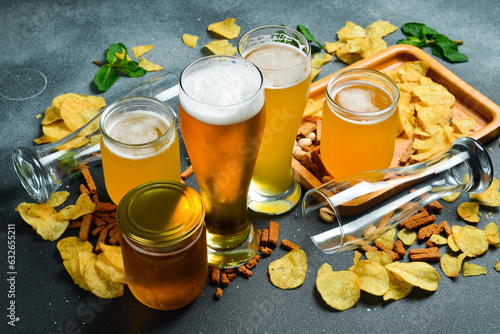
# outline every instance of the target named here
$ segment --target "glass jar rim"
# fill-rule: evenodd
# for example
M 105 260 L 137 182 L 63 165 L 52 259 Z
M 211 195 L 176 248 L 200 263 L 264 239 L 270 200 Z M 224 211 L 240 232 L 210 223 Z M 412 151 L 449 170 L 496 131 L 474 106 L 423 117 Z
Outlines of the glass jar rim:
M 344 116 L 363 118 L 377 118 L 395 110 L 399 101 L 400 93 L 398 86 L 390 77 L 382 72 L 376 70 L 365 68 L 353 68 L 339 71 L 331 77 L 327 84 L 326 91 L 326 100 L 329 105 L 335 106 L 335 111 L 331 110 L 334 112 L 339 111 L 343 117 Z M 372 112 L 359 112 L 350 110 L 342 106 L 336 102 L 330 92 L 333 85 L 340 79 L 352 77 L 361 77 L 363 76 L 369 78 L 375 79 L 386 84 L 390 87 L 394 96 L 390 105 L 383 109 Z

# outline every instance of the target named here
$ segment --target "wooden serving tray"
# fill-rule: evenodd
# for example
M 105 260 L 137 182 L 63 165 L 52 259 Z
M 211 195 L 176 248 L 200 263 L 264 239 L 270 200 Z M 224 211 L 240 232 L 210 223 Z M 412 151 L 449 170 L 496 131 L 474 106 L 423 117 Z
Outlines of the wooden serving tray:
M 500 134 L 500 107 L 465 82 L 421 49 L 409 45 L 399 44 L 390 47 L 380 52 L 347 67 L 343 70 L 351 68 L 368 68 L 380 71 L 385 71 L 394 69 L 406 62 L 420 60 L 429 63 L 428 76 L 438 83 L 444 86 L 455 96 L 456 100 L 452 108 L 453 118 L 458 119 L 466 117 L 473 117 L 477 123 L 476 129 L 469 136 L 483 143 Z M 321 185 L 320 181 L 297 160 L 292 157 L 292 166 L 295 178 L 308 190 Z M 326 94 L 326 87 L 330 78 L 338 72 L 336 72 L 312 84 L 309 97 L 317 101 L 324 101 Z M 391 167 L 397 167 L 399 159 L 408 146 L 409 139 L 397 137 L 395 147 L 395 151 Z

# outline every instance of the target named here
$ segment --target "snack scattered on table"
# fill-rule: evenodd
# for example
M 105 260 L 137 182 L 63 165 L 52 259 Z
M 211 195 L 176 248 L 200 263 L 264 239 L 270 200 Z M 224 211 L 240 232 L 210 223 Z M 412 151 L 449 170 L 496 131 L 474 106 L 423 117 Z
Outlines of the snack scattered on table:
M 397 27 L 386 21 L 379 21 L 374 22 L 365 29 L 362 27 L 351 22 L 346 22 L 345 26 L 337 32 L 338 37 L 338 41 L 331 43 L 325 42 L 325 50 L 332 55 L 336 55 L 339 59 L 348 64 L 352 64 L 371 55 L 387 48 L 387 43 L 382 39 L 387 35 L 397 30 Z
M 199 38 L 199 36 L 192 35 L 188 34 L 184 34 L 182 38 L 184 43 L 185 44 L 190 47 L 193 48 L 195 48 L 197 44 L 197 42 Z
M 500 194 L 499 190 L 500 186 L 500 179 L 494 178 L 489 188 L 485 192 L 478 194 L 469 194 L 471 200 L 485 206 L 492 207 L 496 207 L 500 206 Z
M 268 267 L 268 271 L 271 282 L 275 286 L 282 289 L 293 289 L 299 287 L 305 280 L 307 269 L 307 258 L 305 252 L 300 249 L 293 249 L 282 257 L 281 258 L 270 263 Z
M 471 223 L 475 223 L 479 222 L 480 218 L 479 217 L 479 204 L 474 202 L 463 202 L 458 206 L 457 211 L 459 216 L 464 220 Z
M 318 269 L 318 274 L 316 280 L 316 286 L 324 301 L 330 306 L 337 310 L 342 311 L 352 308 L 359 300 L 361 293 L 361 281 L 358 276 L 353 272 L 344 270 L 342 271 L 333 271 L 331 267 L 326 263 Z
M 137 59 L 153 49 L 155 47 L 152 45 L 145 45 L 141 46 L 133 47 L 131 49 L 134 55 L 135 56 L 133 57 Z
M 216 40 L 209 43 L 205 45 L 204 46 L 208 49 L 215 55 L 228 55 L 232 56 L 236 54 L 237 50 L 238 49 L 228 42 L 229 41 L 225 39 L 223 40 Z
M 352 271 L 359 277 L 361 284 L 360 289 L 364 291 L 373 295 L 379 296 L 383 296 L 387 292 L 389 288 L 389 276 L 387 271 L 383 265 L 376 261 L 372 260 L 360 260 L 355 266 Z
M 440 266 L 442 270 L 445 275 L 451 278 L 459 276 L 462 266 L 463 261 L 466 257 L 465 253 L 461 253 L 458 257 L 453 257 L 452 255 L 446 254 L 443 255 L 440 261 Z
M 239 34 L 241 29 L 240 26 L 236 25 L 235 23 L 235 19 L 233 18 L 228 18 L 224 20 L 225 21 L 214 23 L 209 25 L 207 30 L 210 32 L 213 32 L 220 36 L 221 36 L 227 39 L 233 39 L 237 38 Z
M 486 268 L 482 266 L 474 264 L 468 263 L 467 262 L 463 264 L 463 273 L 464 277 L 473 276 L 483 275 L 487 274 Z
M 464 226 L 454 225 L 452 228 L 454 240 L 459 249 L 469 257 L 475 257 L 479 256 L 483 254 L 488 250 L 489 246 L 485 231 L 469 225 Z
M 163 69 L 163 67 L 152 62 L 146 60 L 145 57 L 141 57 L 141 59 L 139 63 L 139 66 L 149 72 L 158 71 L 162 71 Z

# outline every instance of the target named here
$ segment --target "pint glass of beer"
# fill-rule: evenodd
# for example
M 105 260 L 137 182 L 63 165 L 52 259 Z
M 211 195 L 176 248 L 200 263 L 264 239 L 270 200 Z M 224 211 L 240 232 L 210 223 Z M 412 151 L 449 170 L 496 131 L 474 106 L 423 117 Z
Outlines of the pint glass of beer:
M 106 190 L 114 203 L 118 204 L 121 199 L 128 191 L 141 184 L 149 181 L 164 180 L 181 181 L 179 143 L 175 125 L 175 117 L 171 109 L 166 105 L 158 100 L 147 97 L 133 97 L 120 100 L 110 105 L 104 110 L 100 120 L 101 138 L 101 152 Z
M 179 122 L 182 135 L 196 178 L 201 196 L 206 206 L 205 222 L 207 231 L 208 255 L 209 264 L 219 267 L 234 267 L 246 262 L 254 256 L 259 246 L 259 239 L 247 215 L 247 195 L 259 148 L 265 123 L 264 94 L 263 77 L 258 68 L 250 62 L 239 57 L 223 56 L 213 56 L 200 59 L 189 65 L 182 73 L 180 79 L 179 108 Z
M 311 81 L 311 59 L 309 43 L 303 35 L 292 29 L 281 26 L 266 26 L 252 30 L 242 37 L 238 45 L 238 52 L 244 58 L 254 63 L 262 72 L 264 77 L 266 114 L 266 125 L 252 180 L 249 196 L 249 206 L 253 211 L 269 214 L 278 214 L 286 212 L 293 208 L 299 201 L 301 188 L 293 177 L 291 164 L 294 141 L 300 124 L 309 93 Z

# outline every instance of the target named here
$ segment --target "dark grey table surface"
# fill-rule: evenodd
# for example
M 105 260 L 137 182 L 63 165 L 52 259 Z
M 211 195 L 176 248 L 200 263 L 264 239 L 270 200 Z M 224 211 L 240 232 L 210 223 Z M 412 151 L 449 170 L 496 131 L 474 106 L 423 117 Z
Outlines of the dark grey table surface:
M 33 145 L 33 139 L 41 136 L 40 115 L 50 105 L 53 97 L 62 93 L 97 94 L 92 79 L 98 68 L 91 60 L 102 60 L 109 44 L 121 42 L 129 47 L 147 44 L 156 46 L 146 57 L 172 72 L 180 73 L 185 66 L 204 55 L 202 45 L 214 40 L 206 31 L 209 24 L 233 17 L 244 32 L 256 27 L 269 24 L 306 25 L 319 41 L 335 41 L 337 32 L 348 20 L 365 27 L 376 20 L 387 20 L 399 27 L 407 22 L 422 22 L 454 39 L 465 40 L 460 50 L 470 57 L 467 63 L 451 64 L 438 59 L 442 64 L 494 102 L 499 105 L 500 6 L 497 0 L 413 1 L 380 0 L 366 1 L 265 1 L 261 0 L 169 1 L 73 1 L 69 0 L 22 1 L 0 3 L 1 46 L 0 97 L 0 204 L 0 333 L 221 333 L 232 332 L 255 333 L 352 333 L 498 333 L 500 329 L 500 273 L 493 270 L 494 263 L 500 258 L 499 250 L 491 249 L 484 255 L 470 262 L 486 266 L 488 275 L 450 279 L 443 275 L 438 290 L 432 294 L 416 288 L 405 300 L 387 302 L 364 293 L 355 308 L 342 312 L 334 311 L 322 301 L 315 287 L 315 276 L 318 267 L 326 261 L 337 270 L 346 269 L 352 264 L 353 252 L 347 252 L 334 256 L 323 255 L 307 237 L 299 208 L 276 218 L 282 227 L 281 236 L 300 244 L 307 254 L 309 267 L 305 282 L 300 288 L 287 291 L 277 289 L 269 282 L 267 264 L 286 253 L 278 248 L 270 258 L 261 261 L 249 280 L 239 277 L 225 290 L 221 301 L 213 300 L 215 287 L 207 283 L 202 293 L 193 303 L 177 311 L 161 312 L 142 306 L 127 289 L 123 297 L 113 300 L 101 300 L 74 285 L 64 268 L 54 242 L 43 241 L 14 209 L 20 202 L 32 200 L 20 185 L 9 158 L 16 147 Z M 7 256 L 7 224 L 15 225 L 15 298 L 9 295 Z M 153 76 L 149 73 L 145 79 L 121 78 L 104 96 L 108 103 L 136 84 Z M 439 219 L 454 224 L 463 224 L 456 215 L 457 203 L 447 204 Z M 486 142 L 496 167 L 500 166 L 499 137 Z M 482 209 L 481 228 L 489 221 L 498 221 L 498 209 Z M 183 45 L 181 37 L 185 33 L 200 35 L 196 50 Z M 325 66 L 317 79 L 343 68 L 345 64 L 335 60 Z M 93 169 L 102 199 L 106 196 L 100 166 Z M 258 228 L 266 227 L 271 218 L 252 215 L 253 224 Z M 80 179 L 63 185 L 72 193 L 70 202 L 75 200 Z M 10 300 L 15 300 L 15 326 L 8 325 Z M 389 46 L 405 36 L 399 30 L 385 38 Z

